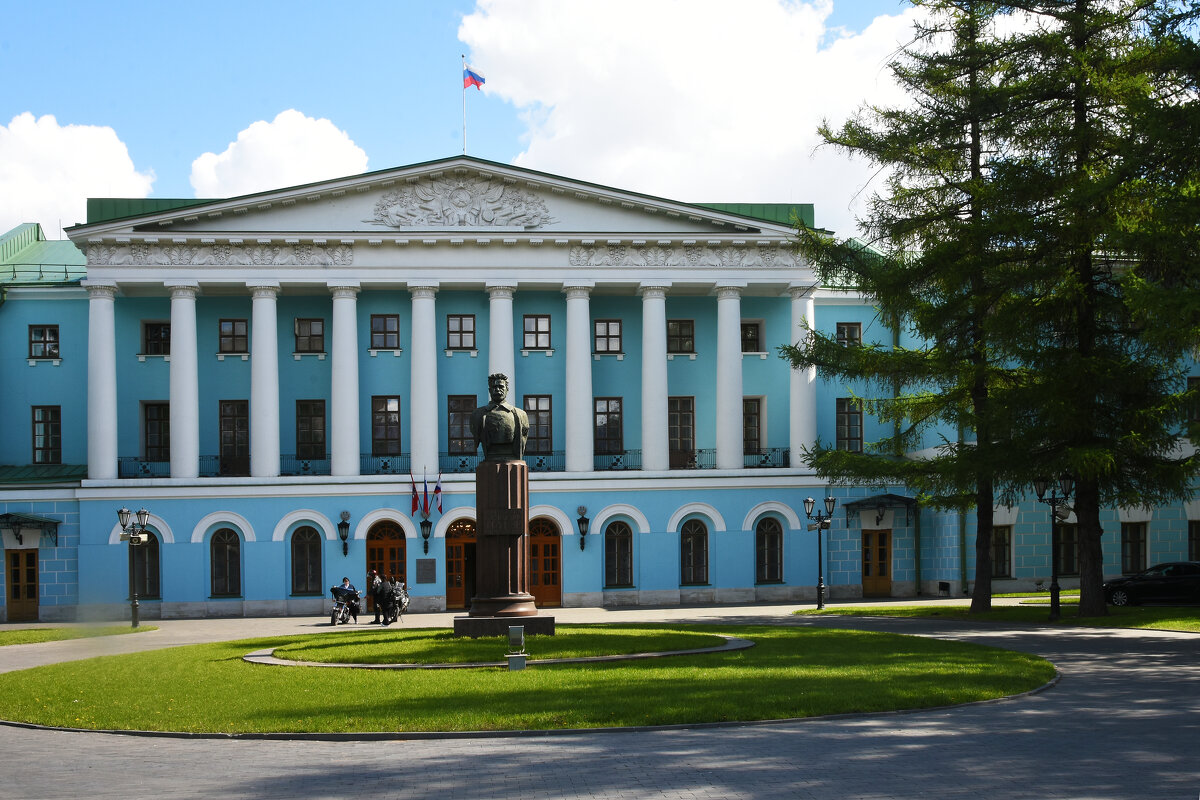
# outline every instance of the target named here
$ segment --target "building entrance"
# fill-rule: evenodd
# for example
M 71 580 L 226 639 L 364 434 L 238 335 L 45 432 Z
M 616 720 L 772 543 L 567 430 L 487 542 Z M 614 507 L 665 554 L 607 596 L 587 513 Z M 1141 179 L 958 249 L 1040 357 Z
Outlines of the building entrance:
M 461 609 L 468 608 L 475 592 L 476 567 L 475 563 L 476 533 L 475 522 L 471 520 L 457 520 L 450 525 L 447 531 L 445 542 L 446 552 L 446 609 Z
M 892 532 L 887 530 L 862 531 L 862 585 L 864 597 L 891 597 L 891 574 L 890 565 L 891 549 L 890 545 Z
M 7 586 L 7 622 L 38 621 L 38 549 L 23 549 L 21 550 L 7 550 L 5 555 Z
M 367 566 L 368 572 L 374 568 L 382 578 L 394 576 L 402 582 L 407 584 L 406 567 L 406 541 L 402 530 L 397 523 L 390 521 L 380 521 L 372 526 L 367 535 Z M 374 599 L 368 595 L 367 608 L 374 612 Z
M 561 605 L 561 537 L 557 526 L 546 518 L 536 518 L 529 523 L 529 548 L 530 556 L 529 585 L 528 590 L 535 600 L 535 604 L 538 608 L 557 607 Z

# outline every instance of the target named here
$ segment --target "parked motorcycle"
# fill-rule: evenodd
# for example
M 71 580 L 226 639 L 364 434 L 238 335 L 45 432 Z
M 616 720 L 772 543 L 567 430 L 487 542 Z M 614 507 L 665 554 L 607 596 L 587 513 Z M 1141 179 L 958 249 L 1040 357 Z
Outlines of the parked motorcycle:
M 382 612 L 382 624 L 386 626 L 396 622 L 409 607 L 409 595 L 406 585 L 401 583 L 393 584 L 392 597 L 386 598 Z
M 330 619 L 330 625 L 347 624 L 352 618 L 356 619 L 360 595 L 358 591 L 347 589 L 341 586 L 335 586 L 330 588 L 334 603 Z

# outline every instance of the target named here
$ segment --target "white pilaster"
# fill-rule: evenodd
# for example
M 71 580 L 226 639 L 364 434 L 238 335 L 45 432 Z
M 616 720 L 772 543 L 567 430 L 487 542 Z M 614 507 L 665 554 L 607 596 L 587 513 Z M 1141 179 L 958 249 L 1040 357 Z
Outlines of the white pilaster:
M 740 297 L 744 285 L 718 284 L 717 293 L 716 457 L 715 467 L 719 469 L 740 469 L 744 468 L 743 445 L 743 381 L 742 374 Z
M 522 407 L 522 399 L 516 389 L 514 342 L 513 296 L 514 287 L 510 285 L 496 284 L 489 282 L 486 287 L 489 297 L 489 374 L 502 373 L 508 377 L 509 385 L 509 402 L 518 407 Z
M 790 424 L 789 433 L 790 465 L 795 468 L 802 465 L 802 454 L 805 449 L 815 447 L 817 436 L 816 393 L 816 366 L 812 366 L 802 369 L 792 369 L 790 375 Z M 816 286 L 788 287 L 791 300 L 791 328 L 794 340 L 799 343 L 806 341 L 810 331 L 815 329 L 815 307 L 813 295 Z
M 357 314 L 356 296 L 359 290 L 358 282 L 342 281 L 328 286 L 332 293 L 332 341 L 330 439 L 331 474 L 335 476 L 356 476 L 360 474 L 360 419 Z
M 412 297 L 411 366 L 411 384 L 409 405 L 411 470 L 413 475 L 424 474 L 437 474 L 439 470 L 439 413 L 438 404 L 436 310 L 435 302 L 437 283 L 430 282 L 424 285 L 408 287 Z
M 165 283 L 171 294 L 171 314 L 169 382 L 170 454 L 170 475 L 174 478 L 196 478 L 199 473 L 199 415 L 196 301 L 199 285 L 194 281 Z
M 278 477 L 280 470 L 280 436 L 277 298 L 281 286 L 275 282 L 246 284 L 252 291 L 250 432 L 251 438 L 251 476 L 256 477 Z
M 593 454 L 594 449 L 592 375 L 592 352 L 590 304 L 591 285 L 565 285 L 567 316 L 567 350 L 565 376 L 566 417 L 565 422 L 565 471 L 570 472 L 589 472 L 594 469 Z
M 665 470 L 669 468 L 668 407 L 668 388 L 666 350 L 667 346 L 665 296 L 669 284 L 658 283 L 652 285 L 642 284 L 640 290 L 642 297 L 642 350 L 641 385 L 642 406 L 641 429 L 642 469 L 646 471 Z
M 114 306 L 117 289 L 116 284 L 85 281 L 81 282 L 89 294 L 87 417 L 88 476 L 91 480 L 111 480 L 117 477 L 118 454 L 117 445 L 117 390 L 115 344 L 115 319 Z

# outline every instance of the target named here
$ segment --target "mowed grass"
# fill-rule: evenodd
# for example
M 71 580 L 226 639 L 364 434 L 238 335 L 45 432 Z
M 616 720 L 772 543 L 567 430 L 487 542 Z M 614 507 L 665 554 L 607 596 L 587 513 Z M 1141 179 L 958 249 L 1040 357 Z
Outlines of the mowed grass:
M 0 631 L 0 646 L 36 643 L 134 633 L 157 630 L 157 626 L 141 626 L 135 629 L 128 625 L 96 626 L 4 630 Z
M 1101 617 L 1078 617 L 1078 602 L 1062 602 L 1060 606 L 1061 618 L 1056 622 L 1048 621 L 1049 603 L 1041 603 L 1017 606 L 994 606 L 990 611 L 979 614 L 971 614 L 968 606 L 926 605 L 850 606 L 828 607 L 822 611 L 802 610 L 793 613 L 805 615 L 941 618 L 977 622 L 1014 622 L 1032 624 L 1087 627 L 1141 628 L 1200 632 L 1200 607 L 1168 607 L 1164 606 L 1108 607 L 1108 615 Z
M 302 647 L 333 639 L 333 634 L 267 638 L 178 648 L 54 665 L 0 675 L 0 719 L 79 728 L 238 733 L 273 732 L 397 732 L 584 728 L 770 719 L 931 707 L 994 698 L 1033 689 L 1052 679 L 1054 666 L 1034 656 L 970 644 L 880 633 L 758 626 L 658 626 L 664 634 L 725 634 L 754 640 L 756 647 L 736 652 L 644 660 L 534 667 L 511 672 L 504 667 L 438 670 L 393 670 L 257 665 L 244 662 L 242 656 L 256 649 Z M 536 658 L 545 646 L 541 638 L 529 638 L 526 649 Z M 604 626 L 638 635 L 652 626 Z M 505 639 L 494 639 L 496 653 L 506 650 Z M 410 632 L 395 632 L 396 639 L 408 639 Z

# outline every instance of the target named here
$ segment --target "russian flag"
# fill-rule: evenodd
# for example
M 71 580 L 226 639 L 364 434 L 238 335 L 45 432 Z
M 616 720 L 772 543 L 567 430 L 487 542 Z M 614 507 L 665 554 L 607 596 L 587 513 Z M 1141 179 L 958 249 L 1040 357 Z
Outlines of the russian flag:
M 415 485 L 415 481 L 410 472 L 410 479 L 412 479 L 412 514 L 416 514 L 420 506 L 420 501 L 417 489 Z
M 440 471 L 438 479 L 434 492 L 438 512 L 442 514 L 442 497 L 441 474 Z
M 463 74 L 463 85 L 464 89 L 470 86 L 474 86 L 479 89 L 485 82 L 484 76 L 480 73 L 474 70 L 469 66 L 465 66 Z

